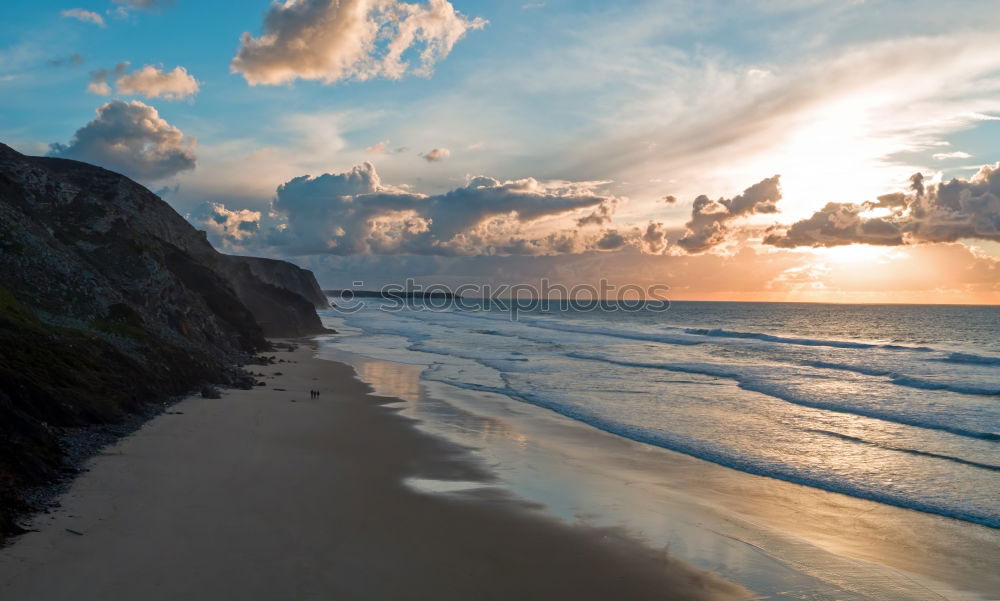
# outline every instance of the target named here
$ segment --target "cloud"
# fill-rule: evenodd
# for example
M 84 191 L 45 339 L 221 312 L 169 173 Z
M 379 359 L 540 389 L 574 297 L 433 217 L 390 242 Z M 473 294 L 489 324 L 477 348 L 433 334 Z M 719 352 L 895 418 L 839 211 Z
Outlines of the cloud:
M 104 80 L 104 75 L 96 75 L 92 74 L 92 78 L 87 87 L 86 92 L 102 96 L 110 96 L 112 93 L 112 88 Z
M 172 186 L 165 185 L 155 191 L 156 195 L 162 197 L 160 198 L 165 198 L 169 195 L 175 195 L 179 192 L 181 188 L 179 183 Z
M 262 212 L 244 209 L 236 210 L 229 210 L 223 204 L 207 202 L 201 205 L 187 216 L 188 220 L 214 235 L 215 240 L 221 240 L 224 247 L 229 250 L 243 250 L 245 242 L 257 235 L 261 227 Z
M 610 222 L 616 205 L 613 201 L 608 203 L 603 203 L 589 214 L 577 220 L 577 226 L 581 228 L 590 225 L 600 226 Z
M 594 245 L 595 248 L 602 250 L 617 250 L 625 246 L 628 242 L 627 238 L 617 230 L 611 229 L 613 230 L 608 230 L 598 239 Z
M 120 5 L 120 9 L 147 10 L 154 10 L 166 7 L 173 4 L 175 0 L 113 0 L 115 4 Z
M 68 65 L 74 68 L 85 63 L 86 59 L 81 55 L 76 52 L 68 57 L 50 60 L 48 63 L 50 67 L 57 68 Z
M 965 152 L 959 151 L 954 152 L 938 153 L 932 155 L 933 160 L 961 159 L 965 159 L 970 158 L 973 156 Z
M 541 182 L 532 178 L 502 182 L 486 176 L 471 177 L 464 186 L 436 195 L 417 194 L 382 182 L 373 164 L 366 162 L 344 173 L 295 177 L 278 187 L 269 215 L 259 220 L 255 243 L 290 255 L 318 254 L 347 255 L 367 254 L 459 256 L 481 254 L 539 254 L 569 252 L 579 248 L 575 231 L 533 233 L 525 232 L 541 222 L 607 203 L 612 199 L 595 192 L 589 182 Z M 246 236 L 234 237 L 233 233 L 242 223 L 258 221 L 253 212 L 235 212 L 216 204 L 200 208 L 194 221 L 204 225 L 222 242 L 245 244 L 250 242 Z
M 105 27 L 105 22 L 102 16 L 98 13 L 77 8 L 62 10 L 59 14 L 64 18 L 70 18 L 78 20 L 82 22 L 95 24 L 101 27 Z
M 625 48 L 609 55 L 614 33 L 603 22 L 597 30 L 604 33 L 609 45 L 568 54 L 592 76 L 588 79 L 557 55 L 536 62 L 539 68 L 519 76 L 538 86 L 558 69 L 568 72 L 563 81 L 583 80 L 581 95 L 592 91 L 602 102 L 604 131 L 584 136 L 571 153 L 552 153 L 546 166 L 572 177 L 597 177 L 637 182 L 668 172 L 680 182 L 672 193 L 686 197 L 711 189 L 725 189 L 756 174 L 780 171 L 787 196 L 815 210 L 833 194 L 860 193 L 859 198 L 870 197 L 880 186 L 918 170 L 919 166 L 902 165 L 899 157 L 916 156 L 941 137 L 974 125 L 978 114 L 995 114 L 1000 106 L 995 75 L 1000 64 L 997 38 L 987 33 L 996 27 L 982 23 L 982 31 L 959 35 L 922 35 L 913 29 L 899 36 L 880 33 L 877 39 L 823 47 L 835 37 L 825 36 L 820 47 L 802 40 L 802 52 L 795 55 L 773 54 L 772 75 L 764 79 L 747 77 L 743 56 L 700 52 L 681 43 L 671 47 L 671 52 L 656 53 L 647 37 L 631 36 L 620 42 Z M 603 108 L 616 94 L 617 115 Z M 642 26 L 634 20 L 652 18 L 644 14 L 628 19 L 633 28 Z M 611 81 L 615 82 L 612 93 L 596 86 Z M 657 211 L 651 207 L 643 217 L 655 217 Z M 504 90 L 519 84 L 512 76 Z M 691 181 L 707 188 L 690 189 Z
M 788 248 L 800 246 L 834 246 L 857 243 L 876 245 L 898 245 L 903 243 L 902 232 L 898 225 L 881 218 L 864 218 L 859 215 L 867 210 L 865 206 L 846 203 L 829 203 L 807 219 L 797 222 L 781 233 L 769 233 L 765 239 L 765 244 Z
M 451 155 L 451 151 L 446 148 L 435 148 L 420 155 L 424 159 L 429 162 L 440 162 L 448 159 Z
M 764 239 L 765 244 L 788 248 L 803 246 L 829 247 L 853 244 L 894 245 L 951 242 L 966 239 L 1000 241 L 1000 163 L 992 167 L 984 166 L 969 180 L 958 179 L 927 185 L 922 174 L 912 175 L 909 191 L 881 196 L 877 200 L 863 203 L 829 203 L 810 217 L 788 226 L 776 226 Z
M 108 96 L 112 94 L 112 90 L 111 86 L 108 82 L 109 77 L 116 77 L 122 75 L 131 63 L 126 62 L 121 62 L 113 70 L 103 69 L 103 68 L 90 71 L 90 79 L 86 90 L 90 93 L 103 96 Z
M 199 90 L 199 82 L 183 67 L 179 66 L 168 72 L 147 65 L 141 69 L 120 76 L 116 81 L 116 86 L 119 93 L 129 95 L 140 95 L 150 98 L 164 98 L 168 100 L 182 99 L 195 95 Z
M 93 163 L 142 181 L 160 180 L 195 167 L 194 139 L 185 136 L 183 132 L 160 117 L 156 109 L 139 101 L 126 102 L 116 99 L 98 108 L 96 118 L 77 131 L 68 145 L 54 144 L 50 147 L 50 156 L 75 159 Z
M 667 233 L 662 223 L 650 221 L 645 227 L 607 228 L 598 232 L 596 236 L 586 237 L 583 246 L 584 250 L 611 251 L 628 250 L 639 253 L 656 255 L 661 254 L 668 248 L 669 244 Z
M 250 85 L 276 85 L 290 83 L 298 79 L 321 81 L 328 84 L 343 80 L 364 80 L 375 78 L 399 79 L 412 69 L 403 55 L 414 54 L 418 64 L 412 71 L 418 75 L 429 76 L 436 62 L 445 58 L 468 30 L 483 28 L 487 22 L 481 18 L 468 19 L 458 13 L 448 0 L 429 0 L 424 4 L 403 3 L 396 0 L 300 0 L 272 3 L 264 17 L 264 34 L 255 39 L 249 32 L 242 35 L 240 48 L 231 63 L 232 72 L 241 73 Z
M 422 285 L 482 283 L 495 287 L 521 283 L 538 285 L 541 279 L 568 287 L 584 283 L 599 287 L 601 279 L 619 287 L 627 285 L 668 285 L 670 300 L 725 300 L 787 301 L 791 298 L 816 302 L 917 302 L 996 304 L 1000 299 L 1000 259 L 978 255 L 963 244 L 938 244 L 898 248 L 882 248 L 879 261 L 849 262 L 825 262 L 827 250 L 742 249 L 732 254 L 642 254 L 629 245 L 617 251 L 571 250 L 569 254 L 446 256 L 338 256 L 329 254 L 297 258 L 299 264 L 314 271 L 323 287 L 347 288 L 363 273 L 366 286 L 374 288 L 415 278 Z
M 650 222 L 647 226 L 641 237 L 647 251 L 654 254 L 660 253 L 666 249 L 667 245 L 666 233 L 663 228 L 663 223 L 658 223 Z
M 379 154 L 383 153 L 387 150 L 389 142 L 388 140 L 383 140 L 385 141 L 380 141 L 366 148 L 366 152 L 373 154 Z
M 754 214 L 777 213 L 776 202 L 781 199 L 780 176 L 776 175 L 759 182 L 748 188 L 741 194 L 730 199 L 711 200 L 706 195 L 700 195 L 694 200 L 691 219 L 686 225 L 688 231 L 677 243 L 689 253 L 703 252 L 725 241 L 730 230 L 728 223 L 735 219 Z
M 112 80 L 118 93 L 125 95 L 140 95 L 149 98 L 163 98 L 167 100 L 183 99 L 195 95 L 199 90 L 199 82 L 183 67 L 177 66 L 173 71 L 167 72 L 149 65 L 130 73 L 125 73 L 131 63 L 122 61 L 113 70 L 99 69 L 91 71 L 87 92 L 104 96 L 112 95 L 112 87 L 108 80 Z
M 678 200 L 676 196 L 670 195 L 665 195 L 667 196 L 663 196 L 660 200 L 665 203 L 668 204 L 675 204 Z

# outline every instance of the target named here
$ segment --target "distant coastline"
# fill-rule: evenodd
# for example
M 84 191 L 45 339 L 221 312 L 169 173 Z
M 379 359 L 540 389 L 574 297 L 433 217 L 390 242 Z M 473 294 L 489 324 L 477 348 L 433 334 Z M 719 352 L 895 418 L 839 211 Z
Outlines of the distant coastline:
M 455 300 L 463 297 L 450 292 L 440 291 L 415 291 L 397 290 L 393 289 L 377 291 L 371 290 L 330 290 L 324 289 L 323 293 L 330 297 L 349 299 L 352 298 L 372 298 L 389 299 L 393 300 L 398 299 L 444 299 Z

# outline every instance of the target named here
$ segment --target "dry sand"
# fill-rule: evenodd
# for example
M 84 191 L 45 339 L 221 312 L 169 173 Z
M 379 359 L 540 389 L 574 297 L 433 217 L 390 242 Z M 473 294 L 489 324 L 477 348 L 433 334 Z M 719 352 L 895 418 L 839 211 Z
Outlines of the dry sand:
M 372 396 L 347 365 L 314 359 L 308 344 L 296 351 L 275 354 L 288 362 L 254 369 L 267 374 L 267 386 L 248 391 L 227 391 L 221 400 L 187 399 L 96 458 L 63 499 L 61 510 L 35 519 L 37 531 L 21 537 L 0 552 L 0 597 L 3 601 L 166 600 L 545 599 L 674 599 L 687 601 L 746 598 L 745 590 L 671 558 L 622 532 L 558 522 L 542 510 L 492 487 L 454 496 L 418 493 L 402 483 L 407 478 L 490 481 L 492 475 L 463 448 L 420 431 L 388 405 L 399 399 Z M 321 390 L 320 399 L 310 399 L 309 389 Z

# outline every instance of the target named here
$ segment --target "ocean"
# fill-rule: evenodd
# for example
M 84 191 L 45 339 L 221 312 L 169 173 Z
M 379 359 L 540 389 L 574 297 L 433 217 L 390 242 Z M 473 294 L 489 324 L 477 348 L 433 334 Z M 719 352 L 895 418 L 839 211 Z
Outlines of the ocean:
M 420 376 L 426 383 L 500 395 L 547 410 L 626 439 L 675 451 L 737 470 L 1000 529 L 1000 307 L 676 302 L 667 310 L 593 305 L 521 304 L 515 320 L 502 308 L 468 301 L 394 302 L 366 298 L 355 312 L 326 311 L 324 319 L 344 333 L 332 343 L 343 351 L 423 368 Z

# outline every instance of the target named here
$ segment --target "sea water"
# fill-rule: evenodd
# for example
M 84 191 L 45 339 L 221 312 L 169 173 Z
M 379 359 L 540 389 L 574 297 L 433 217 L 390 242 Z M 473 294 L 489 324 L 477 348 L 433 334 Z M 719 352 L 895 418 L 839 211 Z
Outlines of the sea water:
M 331 311 L 324 318 L 348 334 L 336 342 L 343 350 L 392 361 L 425 365 L 422 379 L 468 390 L 495 393 L 551 411 L 621 437 L 676 451 L 742 471 L 996 528 L 1000 527 L 1000 307 L 676 302 L 669 309 L 599 305 L 521 304 L 515 320 L 506 308 L 484 303 L 364 301 L 354 313 Z

